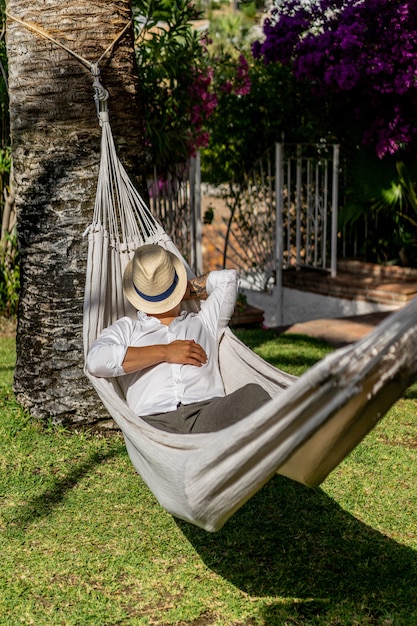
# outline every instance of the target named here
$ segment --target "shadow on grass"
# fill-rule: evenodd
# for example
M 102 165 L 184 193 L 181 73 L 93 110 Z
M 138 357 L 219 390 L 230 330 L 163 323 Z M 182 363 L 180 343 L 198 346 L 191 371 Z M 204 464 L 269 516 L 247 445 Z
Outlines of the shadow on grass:
M 105 453 L 101 452 L 94 452 L 83 462 L 76 464 L 71 471 L 66 474 L 64 478 L 55 478 L 54 483 L 44 491 L 38 495 L 27 500 L 24 505 L 19 505 L 7 511 L 5 518 L 11 528 L 15 528 L 24 529 L 27 525 L 36 520 L 51 514 L 56 507 L 60 506 L 67 494 L 79 483 L 81 479 L 92 471 L 99 465 L 111 459 L 125 454 L 125 447 L 121 441 L 120 446 Z
M 293 605 L 297 620 L 310 614 L 320 614 L 341 603 L 353 603 L 359 607 L 367 606 L 374 619 L 381 611 L 389 612 L 395 607 L 395 615 L 416 615 L 417 579 L 417 554 L 411 549 L 401 545 L 361 522 L 344 510 L 320 489 L 312 490 L 278 475 L 272 480 L 228 521 L 220 532 L 211 535 L 177 519 L 177 524 L 208 567 L 246 593 L 256 596 L 279 596 L 285 598 L 302 598 L 307 600 Z M 277 619 L 282 606 L 273 604 L 268 609 L 271 620 Z M 271 624 L 285 623 L 277 621 L 266 621 Z
M 415 383 L 405 391 L 404 396 L 407 399 L 413 400 L 417 399 L 417 386 Z

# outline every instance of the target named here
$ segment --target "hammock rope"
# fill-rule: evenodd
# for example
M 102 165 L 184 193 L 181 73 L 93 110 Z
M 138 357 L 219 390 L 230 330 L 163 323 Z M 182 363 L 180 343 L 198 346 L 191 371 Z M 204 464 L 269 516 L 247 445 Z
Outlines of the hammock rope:
M 41 37 L 50 41 L 67 52 L 71 56 L 75 59 L 82 65 L 91 71 L 94 77 L 96 71 L 99 74 L 98 67 L 102 60 L 112 51 L 114 47 L 134 22 L 131 18 L 120 32 L 119 32 L 97 60 L 94 63 L 89 61 L 66 45 L 55 38 L 42 27 L 32 22 L 24 20 L 10 13 L 6 9 L 6 16 L 13 21 L 18 23 Z

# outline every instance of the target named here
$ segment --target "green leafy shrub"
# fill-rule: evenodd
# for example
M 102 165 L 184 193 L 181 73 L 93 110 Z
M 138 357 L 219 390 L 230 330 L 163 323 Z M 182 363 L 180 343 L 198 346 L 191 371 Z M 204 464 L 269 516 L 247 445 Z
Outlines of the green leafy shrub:
M 195 152 L 207 143 L 208 137 L 204 126 L 206 121 L 216 106 L 216 97 L 211 88 L 212 74 L 204 36 L 194 24 L 203 16 L 194 5 L 184 0 L 173 2 L 169 0 L 138 0 L 135 4 L 136 48 L 139 70 L 139 82 L 144 106 L 145 128 L 149 151 L 149 167 L 155 167 L 160 174 L 164 175 L 179 164 L 186 163 Z

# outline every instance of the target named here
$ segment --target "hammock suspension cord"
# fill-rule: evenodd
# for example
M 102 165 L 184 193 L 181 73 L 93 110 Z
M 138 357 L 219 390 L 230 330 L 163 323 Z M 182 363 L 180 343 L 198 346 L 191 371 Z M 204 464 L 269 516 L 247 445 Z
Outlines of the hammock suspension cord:
M 46 39 L 52 42 L 63 49 L 83 66 L 90 70 L 94 78 L 93 85 L 95 93 L 94 97 L 96 104 L 97 114 L 100 119 L 100 112 L 107 112 L 107 104 L 105 104 L 108 98 L 108 93 L 99 80 L 100 73 L 99 66 L 100 62 L 112 51 L 114 47 L 127 31 L 131 25 L 133 20 L 131 18 L 118 34 L 95 62 L 91 62 L 86 59 L 64 44 L 56 39 L 40 26 L 33 23 L 25 21 L 18 17 L 13 15 L 6 11 L 7 17 L 23 26 L 29 30 Z

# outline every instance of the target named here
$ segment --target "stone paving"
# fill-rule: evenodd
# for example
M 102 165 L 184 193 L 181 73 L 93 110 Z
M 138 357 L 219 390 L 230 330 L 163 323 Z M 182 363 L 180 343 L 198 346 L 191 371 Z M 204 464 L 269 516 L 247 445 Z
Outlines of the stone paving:
M 282 329 L 282 332 L 307 335 L 324 341 L 336 347 L 340 347 L 358 340 L 373 330 L 377 324 L 387 317 L 388 312 L 379 312 L 362 315 L 342 318 L 311 320 L 307 322 L 297 323 Z

